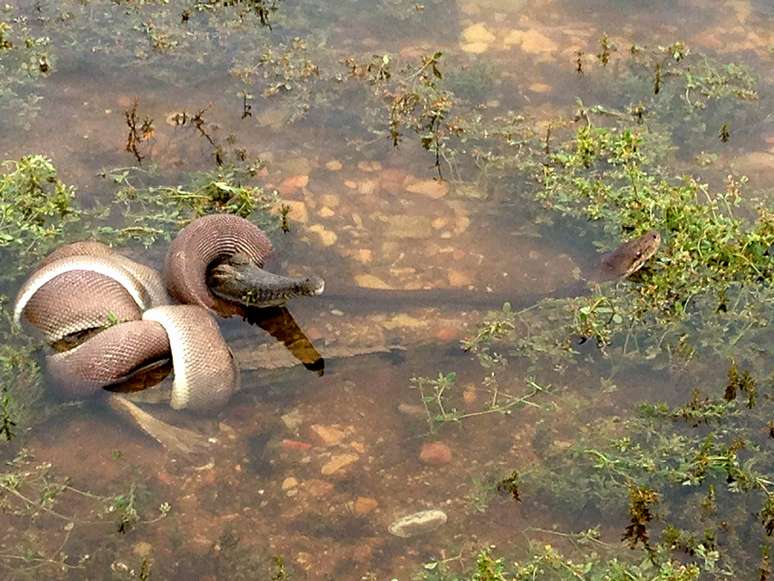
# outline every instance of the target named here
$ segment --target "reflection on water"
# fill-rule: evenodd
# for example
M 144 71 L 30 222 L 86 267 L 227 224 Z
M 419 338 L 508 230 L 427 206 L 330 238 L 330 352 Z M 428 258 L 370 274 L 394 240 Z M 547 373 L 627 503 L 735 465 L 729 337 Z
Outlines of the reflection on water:
M 40 462 L 49 462 L 72 478 L 71 487 L 107 496 L 132 484 L 134 505 L 149 522 L 163 501 L 173 508 L 165 518 L 115 535 L 111 522 L 93 526 L 72 516 L 90 511 L 83 495 L 67 499 L 65 521 L 44 509 L 33 523 L 17 515 L 0 535 L 0 554 L 16 555 L 29 545 L 48 557 L 27 570 L 9 558 L 0 565 L 21 578 L 45 576 L 138 577 L 145 560 L 156 578 L 253 579 L 279 574 L 281 555 L 291 579 L 407 579 L 427 561 L 450 559 L 474 543 L 525 554 L 529 537 L 560 544 L 562 539 L 528 533 L 530 529 L 573 531 L 599 526 L 600 538 L 615 546 L 630 520 L 623 505 L 614 519 L 602 519 L 584 499 L 573 499 L 577 512 L 495 493 L 493 484 L 509 472 L 535 470 L 601 423 L 611 422 L 638 400 L 685 402 L 698 381 L 716 379 L 718 370 L 708 366 L 693 374 L 641 366 L 619 369 L 589 345 L 577 348 L 589 356 L 538 390 L 529 380 L 550 373 L 514 356 L 507 374 L 488 384 L 489 371 L 459 349 L 458 340 L 475 333 L 484 311 L 568 287 L 595 261 L 598 230 L 582 234 L 562 220 L 538 225 L 535 209 L 517 196 L 525 184 L 487 174 L 486 141 L 467 145 L 447 181 L 437 181 L 434 155 L 408 131 L 393 148 L 385 118 L 375 134 L 363 89 L 340 89 L 348 56 L 363 60 L 387 53 L 414 60 L 441 50 L 450 68 L 444 72 L 456 94 L 474 108 L 504 116 L 511 110 L 549 124 L 583 103 L 627 104 L 635 83 L 619 85 L 614 95 L 593 71 L 612 77 L 619 63 L 601 72 L 595 58 L 604 32 L 621 53 L 630 45 L 685 44 L 751 66 L 764 76 L 771 59 L 772 14 L 768 2 L 690 0 L 641 4 L 617 0 L 475 0 L 415 3 L 372 0 L 368 2 L 281 2 L 268 30 L 246 16 L 220 25 L 181 2 L 150 8 L 109 2 L 12 4 L 34 30 L 50 35 L 52 71 L 41 85 L 39 110 L 27 132 L 0 118 L 0 156 L 6 160 L 37 151 L 53 158 L 64 182 L 75 184 L 85 204 L 109 204 L 114 185 L 99 175 L 103 170 L 134 165 L 137 159 L 126 148 L 126 113 L 136 101 L 138 122 L 152 118 L 152 129 L 137 145 L 151 184 L 184 183 L 186 174 L 244 158 L 267 162 L 256 174 L 263 187 L 277 190 L 287 206 L 289 233 L 274 232 L 276 270 L 292 274 L 320 273 L 333 288 L 414 290 L 441 289 L 492 298 L 491 304 L 464 307 L 457 301 L 420 304 L 320 298 L 300 300 L 266 318 L 222 322 L 223 332 L 242 369 L 242 390 L 217 417 L 191 417 L 146 404 L 152 414 L 207 436 L 209 449 L 194 460 L 174 457 L 97 401 L 62 408 L 46 423 L 16 439 Z M 729 165 L 750 176 L 753 190 L 770 189 L 774 138 L 770 116 L 771 86 L 759 86 L 760 101 L 732 114 L 730 147 L 721 148 L 716 128 L 685 124 L 673 139 L 691 152 L 677 162 L 691 168 L 698 153 L 713 155 L 705 179 L 721 182 Z M 407 540 L 387 532 L 397 518 L 431 509 L 444 512 L 448 521 Z M 158 267 L 166 244 L 149 248 L 142 259 Z M 61 547 L 71 571 L 50 566 Z

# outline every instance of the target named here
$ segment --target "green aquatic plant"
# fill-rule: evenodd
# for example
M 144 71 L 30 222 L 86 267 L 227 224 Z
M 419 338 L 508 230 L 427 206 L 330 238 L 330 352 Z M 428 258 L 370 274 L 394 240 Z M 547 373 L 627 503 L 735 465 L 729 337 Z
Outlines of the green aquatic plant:
M 495 91 L 497 76 L 497 72 L 494 65 L 483 62 L 473 62 L 458 66 L 446 67 L 445 77 L 448 90 L 459 99 L 474 103 L 485 102 Z
M 570 514 L 585 514 L 601 520 L 609 518 L 624 505 L 628 506 L 630 521 L 621 536 L 632 548 L 641 547 L 652 562 L 660 565 L 682 554 L 701 570 L 734 572 L 738 575 L 750 570 L 749 563 L 755 560 L 756 547 L 767 546 L 773 528 L 771 511 L 774 480 L 771 476 L 772 458 L 765 428 L 772 410 L 772 385 L 768 385 L 764 396 L 751 408 L 743 400 L 692 396 L 690 403 L 672 407 L 662 403 L 641 405 L 637 415 L 599 420 L 583 431 L 569 448 L 552 444 L 545 450 L 546 464 L 533 469 L 520 470 L 520 496 L 541 505 L 559 506 Z M 757 514 L 758 526 L 752 529 L 748 514 Z M 729 371 L 732 380 L 736 371 Z
M 41 81 L 52 69 L 52 58 L 49 53 L 49 38 L 35 35 L 30 29 L 25 19 L 18 16 L 11 5 L 0 6 L 0 118 L 3 124 L 14 126 L 25 126 L 40 110 L 39 102 L 42 98 L 36 93 Z
M 407 126 L 413 129 L 419 136 L 423 148 L 434 153 L 436 158 L 435 165 L 440 170 L 444 121 L 453 105 L 452 94 L 440 88 L 436 81 L 444 79 L 440 69 L 441 52 L 423 57 L 420 66 L 404 75 L 399 90 L 390 95 L 391 101 L 389 107 L 389 130 L 393 145 L 397 146 L 401 138 L 402 127 Z
M 665 241 L 653 264 L 632 288 L 636 295 L 633 303 L 628 296 L 628 306 L 612 297 L 613 304 L 607 306 L 620 315 L 611 319 L 612 324 L 630 327 L 634 318 L 652 317 L 662 331 L 696 316 L 701 316 L 705 324 L 710 323 L 709 308 L 722 315 L 734 307 L 738 313 L 760 318 L 756 324 L 744 323 L 744 329 L 751 331 L 767 323 L 759 304 L 772 300 L 764 282 L 774 276 L 774 266 L 766 251 L 774 241 L 774 217 L 760 201 L 755 220 L 750 221 L 742 205 L 744 180 L 728 180 L 724 191 L 712 192 L 708 186 L 690 177 L 669 177 L 651 163 L 646 142 L 636 130 L 616 131 L 587 124 L 579 129 L 575 139 L 552 157 L 554 163 L 545 169 L 542 189 L 537 195 L 545 207 L 569 216 L 599 221 L 610 235 L 656 228 Z M 602 297 L 593 296 L 578 311 L 579 315 L 599 303 Z M 581 318 L 579 328 L 589 321 Z
M 83 232 L 81 220 L 84 214 L 75 202 L 75 190 L 61 181 L 51 160 L 39 155 L 30 155 L 16 161 L 5 162 L 2 167 L 7 170 L 0 178 L 0 258 L 4 267 L 0 280 L 0 291 L 6 294 L 10 285 L 57 245 L 69 238 Z M 0 428 L 0 440 L 10 440 L 29 425 L 36 411 L 40 411 L 42 388 L 35 342 L 19 332 L 12 323 L 8 296 L 0 293 Z
M 0 339 L 2 343 L 0 350 L 0 441 L 9 441 L 16 437 L 22 429 L 26 429 L 36 415 L 40 414 L 43 389 L 41 382 L 41 374 L 36 353 L 37 346 L 30 340 L 20 336 L 14 331 L 10 330 L 4 297 L 0 297 L 5 322 L 0 324 Z
M 382 104 L 373 109 L 374 125 L 369 130 L 380 136 L 388 137 L 397 148 L 407 131 L 417 137 L 422 147 L 435 156 L 435 167 L 441 177 L 441 160 L 450 165 L 448 141 L 459 131 L 450 116 L 455 104 L 455 96 L 446 87 L 441 67 L 443 53 L 438 51 L 420 58 L 418 63 L 409 62 L 396 68 L 394 60 L 390 55 L 374 56 L 369 62 L 350 58 L 344 61 L 350 79 L 364 81 L 369 85 L 371 98 Z
M 488 318 L 465 345 L 479 351 L 494 340 L 505 350 L 510 342 L 515 352 L 534 358 L 548 356 L 557 361 L 578 353 L 576 338 L 593 339 L 600 346 L 614 349 L 617 354 L 690 359 L 698 348 L 713 350 L 725 357 L 762 357 L 755 345 L 766 344 L 774 299 L 769 281 L 774 277 L 774 261 L 767 250 L 774 242 L 774 217 L 764 200 L 745 195 L 746 179 L 727 179 L 724 190 L 716 191 L 694 177 L 670 174 L 662 165 L 658 145 L 643 128 L 599 126 L 592 122 L 598 113 L 582 108 L 576 133 L 563 142 L 557 142 L 540 172 L 540 187 L 533 193 L 545 211 L 579 221 L 597 222 L 608 241 L 632 237 L 652 228 L 660 232 L 663 240 L 660 250 L 644 270 L 634 276 L 631 282 L 593 284 L 591 294 L 573 299 L 549 300 L 520 312 L 508 309 Z M 602 250 L 612 249 L 613 242 L 603 242 Z
M 74 201 L 75 189 L 61 182 L 51 160 L 39 155 L 30 155 L 15 161 L 4 162 L 3 167 L 6 171 L 0 178 L 0 259 L 5 266 L 0 281 L 8 281 L 18 276 L 63 240 L 77 226 L 82 214 Z
M 757 79 L 750 69 L 740 64 L 720 62 L 692 49 L 680 41 L 667 45 L 645 46 L 633 45 L 626 51 L 620 51 L 614 59 L 616 75 L 589 73 L 600 84 L 600 105 L 622 109 L 638 108 L 638 123 L 647 123 L 669 134 L 672 141 L 692 153 L 714 141 L 717 128 L 730 123 L 745 125 L 753 121 L 759 113 L 753 108 L 746 108 L 740 105 L 758 100 Z
M 125 150 L 133 154 L 139 165 L 145 157 L 139 150 L 139 144 L 149 140 L 152 137 L 155 130 L 153 126 L 153 120 L 149 117 L 145 116 L 141 123 L 137 114 L 137 110 L 139 103 L 138 99 L 135 99 L 130 109 L 124 112 L 126 122 L 128 131 Z
M 409 134 L 434 155 L 437 170 L 442 160 L 456 180 L 460 174 L 459 165 L 472 158 L 484 172 L 514 170 L 527 173 L 544 162 L 543 154 L 550 154 L 554 130 L 568 125 L 565 120 L 550 121 L 542 145 L 537 141 L 533 132 L 527 131 L 518 115 L 490 117 L 483 103 L 487 92 L 476 91 L 476 85 L 487 86 L 487 78 L 496 76 L 494 72 L 468 66 L 438 52 L 421 57 L 417 64 L 387 54 L 358 59 L 353 57 L 344 60 L 349 79 L 364 82 L 369 90 L 363 117 L 370 132 L 378 136 L 389 136 L 395 146 Z M 678 42 L 668 46 L 643 47 L 635 46 L 628 51 L 617 51 L 608 38 L 603 35 L 598 56 L 601 63 L 615 63 L 615 73 L 591 71 L 602 90 L 599 104 L 590 110 L 613 120 L 628 120 L 638 126 L 652 129 L 647 139 L 658 140 L 661 147 L 688 144 L 674 140 L 675 135 L 706 135 L 708 127 L 714 131 L 724 123 L 747 124 L 757 112 L 739 105 L 757 100 L 756 79 L 749 70 L 739 65 L 718 63 Z M 707 139 L 691 141 L 691 149 L 697 144 L 711 144 Z
M 249 15 L 253 15 L 257 17 L 262 25 L 270 28 L 270 18 L 272 14 L 278 10 L 281 0 L 198 0 L 193 3 L 191 8 L 186 10 L 183 14 L 187 14 L 190 19 L 190 11 L 214 11 L 220 9 L 229 9 L 233 10 L 239 19 L 243 19 Z M 187 20 L 186 16 L 182 17 Z
M 519 491 L 520 483 L 520 477 L 518 471 L 514 470 L 510 474 L 496 482 L 496 491 L 510 495 L 513 500 L 520 501 L 520 495 Z
M 323 101 L 327 83 L 320 82 L 320 66 L 317 61 L 320 57 L 307 47 L 307 41 L 299 37 L 294 37 L 288 44 L 266 45 L 261 50 L 246 51 L 239 56 L 230 69 L 231 75 L 243 83 L 243 93 L 249 92 L 259 94 L 269 102 L 279 101 L 279 111 L 283 124 L 291 124 L 305 116 L 313 105 Z M 243 108 L 246 102 L 246 98 L 243 102 Z
M 280 224 L 278 213 L 270 214 L 279 208 L 280 201 L 276 192 L 267 192 L 260 187 L 252 184 L 254 178 L 261 165 L 223 166 L 215 171 L 193 175 L 189 184 L 174 186 L 156 186 L 144 185 L 148 173 L 137 168 L 119 169 L 105 174 L 118 188 L 114 195 L 115 204 L 120 208 L 122 223 L 121 227 L 99 226 L 99 236 L 119 244 L 137 240 L 147 247 L 161 239 L 168 239 L 183 226 L 198 216 L 218 212 L 229 213 L 252 219 L 269 232 L 275 230 Z
M 57 49 L 56 55 L 73 62 L 86 58 L 95 66 L 111 70 L 120 62 L 122 67 L 130 67 L 145 78 L 176 84 L 179 73 L 202 65 L 205 54 L 210 69 L 218 75 L 227 70 L 232 59 L 232 52 L 222 50 L 226 44 L 237 47 L 243 52 L 253 52 L 271 44 L 269 25 L 277 14 L 282 0 L 226 0 L 134 1 L 90 0 L 83 2 L 39 0 L 33 3 L 18 3 L 18 19 L 36 30 L 44 30 L 48 42 Z M 308 30 L 308 22 L 302 28 Z
M 607 66 L 610 60 L 611 54 L 617 50 L 616 46 L 610 42 L 608 35 L 605 32 L 600 39 L 600 52 L 596 55 L 603 67 Z
M 279 555 L 273 557 L 273 571 L 271 581 L 287 581 L 290 579 L 289 574 L 286 567 L 284 558 Z
M 647 559 L 639 559 L 632 555 L 615 556 L 617 547 L 600 542 L 595 537 L 592 530 L 574 535 L 554 531 L 540 531 L 559 537 L 572 539 L 576 546 L 569 552 L 560 550 L 551 544 L 530 542 L 527 557 L 510 560 L 500 554 L 495 546 L 485 547 L 470 555 L 460 554 L 454 558 L 441 561 L 431 561 L 424 564 L 422 570 L 413 577 L 414 581 L 531 581 L 538 579 L 549 581 L 608 580 L 691 581 L 697 581 L 702 571 L 697 565 L 681 563 L 678 559 L 669 560 L 656 564 Z M 590 539 L 595 550 L 587 550 Z M 465 562 L 472 562 L 472 566 L 466 567 Z
M 495 369 L 502 363 L 496 358 L 491 358 L 483 364 L 489 367 L 490 373 L 482 383 L 482 393 L 486 394 L 486 401 L 480 408 L 462 412 L 458 407 L 463 407 L 462 396 L 457 385 L 456 372 L 440 373 L 435 378 L 425 377 L 412 377 L 410 383 L 412 388 L 417 390 L 425 410 L 427 420 L 431 433 L 447 423 L 457 423 L 469 418 L 492 414 L 508 415 L 515 409 L 526 406 L 541 407 L 534 401 L 538 396 L 550 392 L 550 386 L 545 387 L 538 384 L 531 378 L 527 381 L 527 389 L 519 395 L 515 395 L 500 385 Z
M 6 571 L 20 574 L 31 571 L 38 575 L 48 572 L 82 570 L 93 557 L 88 554 L 72 554 L 69 545 L 78 545 L 80 536 L 89 534 L 95 527 L 114 526 L 119 534 L 131 527 L 155 524 L 167 517 L 172 508 L 166 501 L 159 504 L 157 515 L 145 517 L 146 509 L 150 503 L 150 495 L 144 492 L 145 499 L 139 507 L 135 484 L 131 485 L 127 494 L 100 495 L 73 485 L 70 478 L 61 474 L 50 462 L 37 462 L 28 449 L 21 449 L 13 458 L 5 462 L 0 475 L 0 510 L 13 530 L 25 530 L 25 535 L 14 538 L 13 551 L 4 550 L 0 555 L 0 562 Z M 45 536 L 39 535 L 38 529 L 45 530 L 45 522 L 57 521 L 62 525 L 55 528 L 61 534 Z M 110 545 L 105 549 L 111 557 L 116 553 L 114 547 Z M 5 547 L 10 547 L 9 538 L 0 538 Z
M 495 476 L 491 473 L 472 477 L 469 490 L 465 497 L 468 512 L 475 513 L 486 513 L 498 490 Z
M 414 581 L 507 581 L 513 577 L 506 570 L 505 558 L 498 557 L 494 553 L 496 546 L 491 546 L 480 549 L 473 557 L 475 565 L 469 570 L 458 574 L 452 572 L 454 563 L 462 563 L 462 554 L 450 559 L 428 562 L 423 565 L 421 572 L 413 577 Z
M 7 387 L 4 385 L 0 391 L 0 438 L 9 442 L 15 435 L 15 428 L 17 423 L 14 419 L 15 415 L 12 409 L 12 400 Z

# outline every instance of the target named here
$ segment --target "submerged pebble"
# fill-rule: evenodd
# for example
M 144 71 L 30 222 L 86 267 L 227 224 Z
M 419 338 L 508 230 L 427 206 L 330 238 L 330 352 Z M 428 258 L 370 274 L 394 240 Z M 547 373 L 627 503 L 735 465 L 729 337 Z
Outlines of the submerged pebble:
M 323 466 L 321 470 L 322 475 L 329 476 L 351 465 L 359 460 L 359 455 L 355 454 L 340 454 L 331 457 L 331 459 L 325 464 Z
M 308 228 L 309 231 L 314 232 L 318 235 L 323 246 L 331 246 L 336 243 L 337 239 L 336 233 L 331 230 L 326 229 L 323 225 L 319 224 L 314 224 Z
M 447 516 L 443 511 L 437 510 L 425 510 L 405 516 L 395 521 L 388 527 L 388 531 L 392 534 L 399 537 L 406 538 L 412 537 L 432 531 L 438 528 L 447 522 Z
M 416 404 L 400 403 L 397 407 L 398 411 L 402 414 L 413 417 L 420 418 L 425 417 L 426 413 L 424 406 Z
M 559 46 L 551 39 L 537 30 L 512 30 L 503 41 L 506 48 L 512 45 L 519 45 L 522 51 L 528 54 L 537 55 L 549 54 L 559 50 Z
M 440 180 L 419 180 L 408 184 L 405 189 L 409 192 L 423 195 L 434 199 L 438 199 L 446 196 L 449 190 L 448 183 Z
M 137 556 L 143 558 L 150 556 L 153 550 L 153 546 L 149 543 L 142 541 L 140 541 L 133 546 L 132 552 Z
M 346 435 L 344 431 L 334 426 L 330 426 L 315 424 L 310 427 L 311 431 L 320 444 L 324 446 L 331 446 L 340 444 Z
M 484 23 L 476 23 L 465 28 L 462 33 L 462 37 L 465 42 L 470 43 L 478 42 L 485 43 L 492 43 L 497 37 L 489 31 Z
M 358 169 L 365 172 L 371 172 L 380 171 L 382 168 L 382 164 L 378 161 L 362 161 L 357 164 Z
M 371 274 L 359 274 L 354 276 L 354 279 L 358 287 L 376 289 L 388 289 L 392 288 L 383 280 Z
M 420 461 L 425 464 L 432 465 L 441 465 L 449 463 L 452 458 L 452 451 L 447 445 L 441 442 L 428 442 L 422 445 L 420 453 Z
M 282 195 L 289 195 L 307 186 L 309 182 L 309 175 L 297 175 L 295 176 L 287 177 L 281 182 L 278 189 Z
M 368 497 L 357 497 L 353 504 L 353 509 L 354 513 L 360 516 L 367 514 L 372 511 L 378 507 L 378 501 L 372 498 Z

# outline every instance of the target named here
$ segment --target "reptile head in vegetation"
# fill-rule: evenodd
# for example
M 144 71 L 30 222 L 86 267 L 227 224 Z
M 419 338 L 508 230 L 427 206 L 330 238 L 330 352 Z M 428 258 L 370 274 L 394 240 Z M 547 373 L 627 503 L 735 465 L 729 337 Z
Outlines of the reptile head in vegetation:
M 660 246 L 661 237 L 658 231 L 651 230 L 639 237 L 622 244 L 613 251 L 603 256 L 600 265 L 601 278 L 610 279 L 625 278 L 637 271 L 654 255 Z

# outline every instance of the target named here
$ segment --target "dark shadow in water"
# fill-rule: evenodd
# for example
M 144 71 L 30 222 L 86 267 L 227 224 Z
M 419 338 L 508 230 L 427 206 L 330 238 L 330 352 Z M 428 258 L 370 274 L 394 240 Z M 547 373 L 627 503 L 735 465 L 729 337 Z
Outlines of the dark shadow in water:
M 271 461 L 275 451 L 270 445 L 277 432 L 276 425 L 275 427 L 261 432 L 250 435 L 245 442 L 248 460 L 247 465 L 248 470 L 257 476 L 268 479 L 272 476 L 275 467 Z
M 141 391 L 159 384 L 171 374 L 173 370 L 171 358 L 164 358 L 145 365 L 137 369 L 127 376 L 120 379 L 115 383 L 104 387 L 105 390 L 116 393 L 131 393 Z

